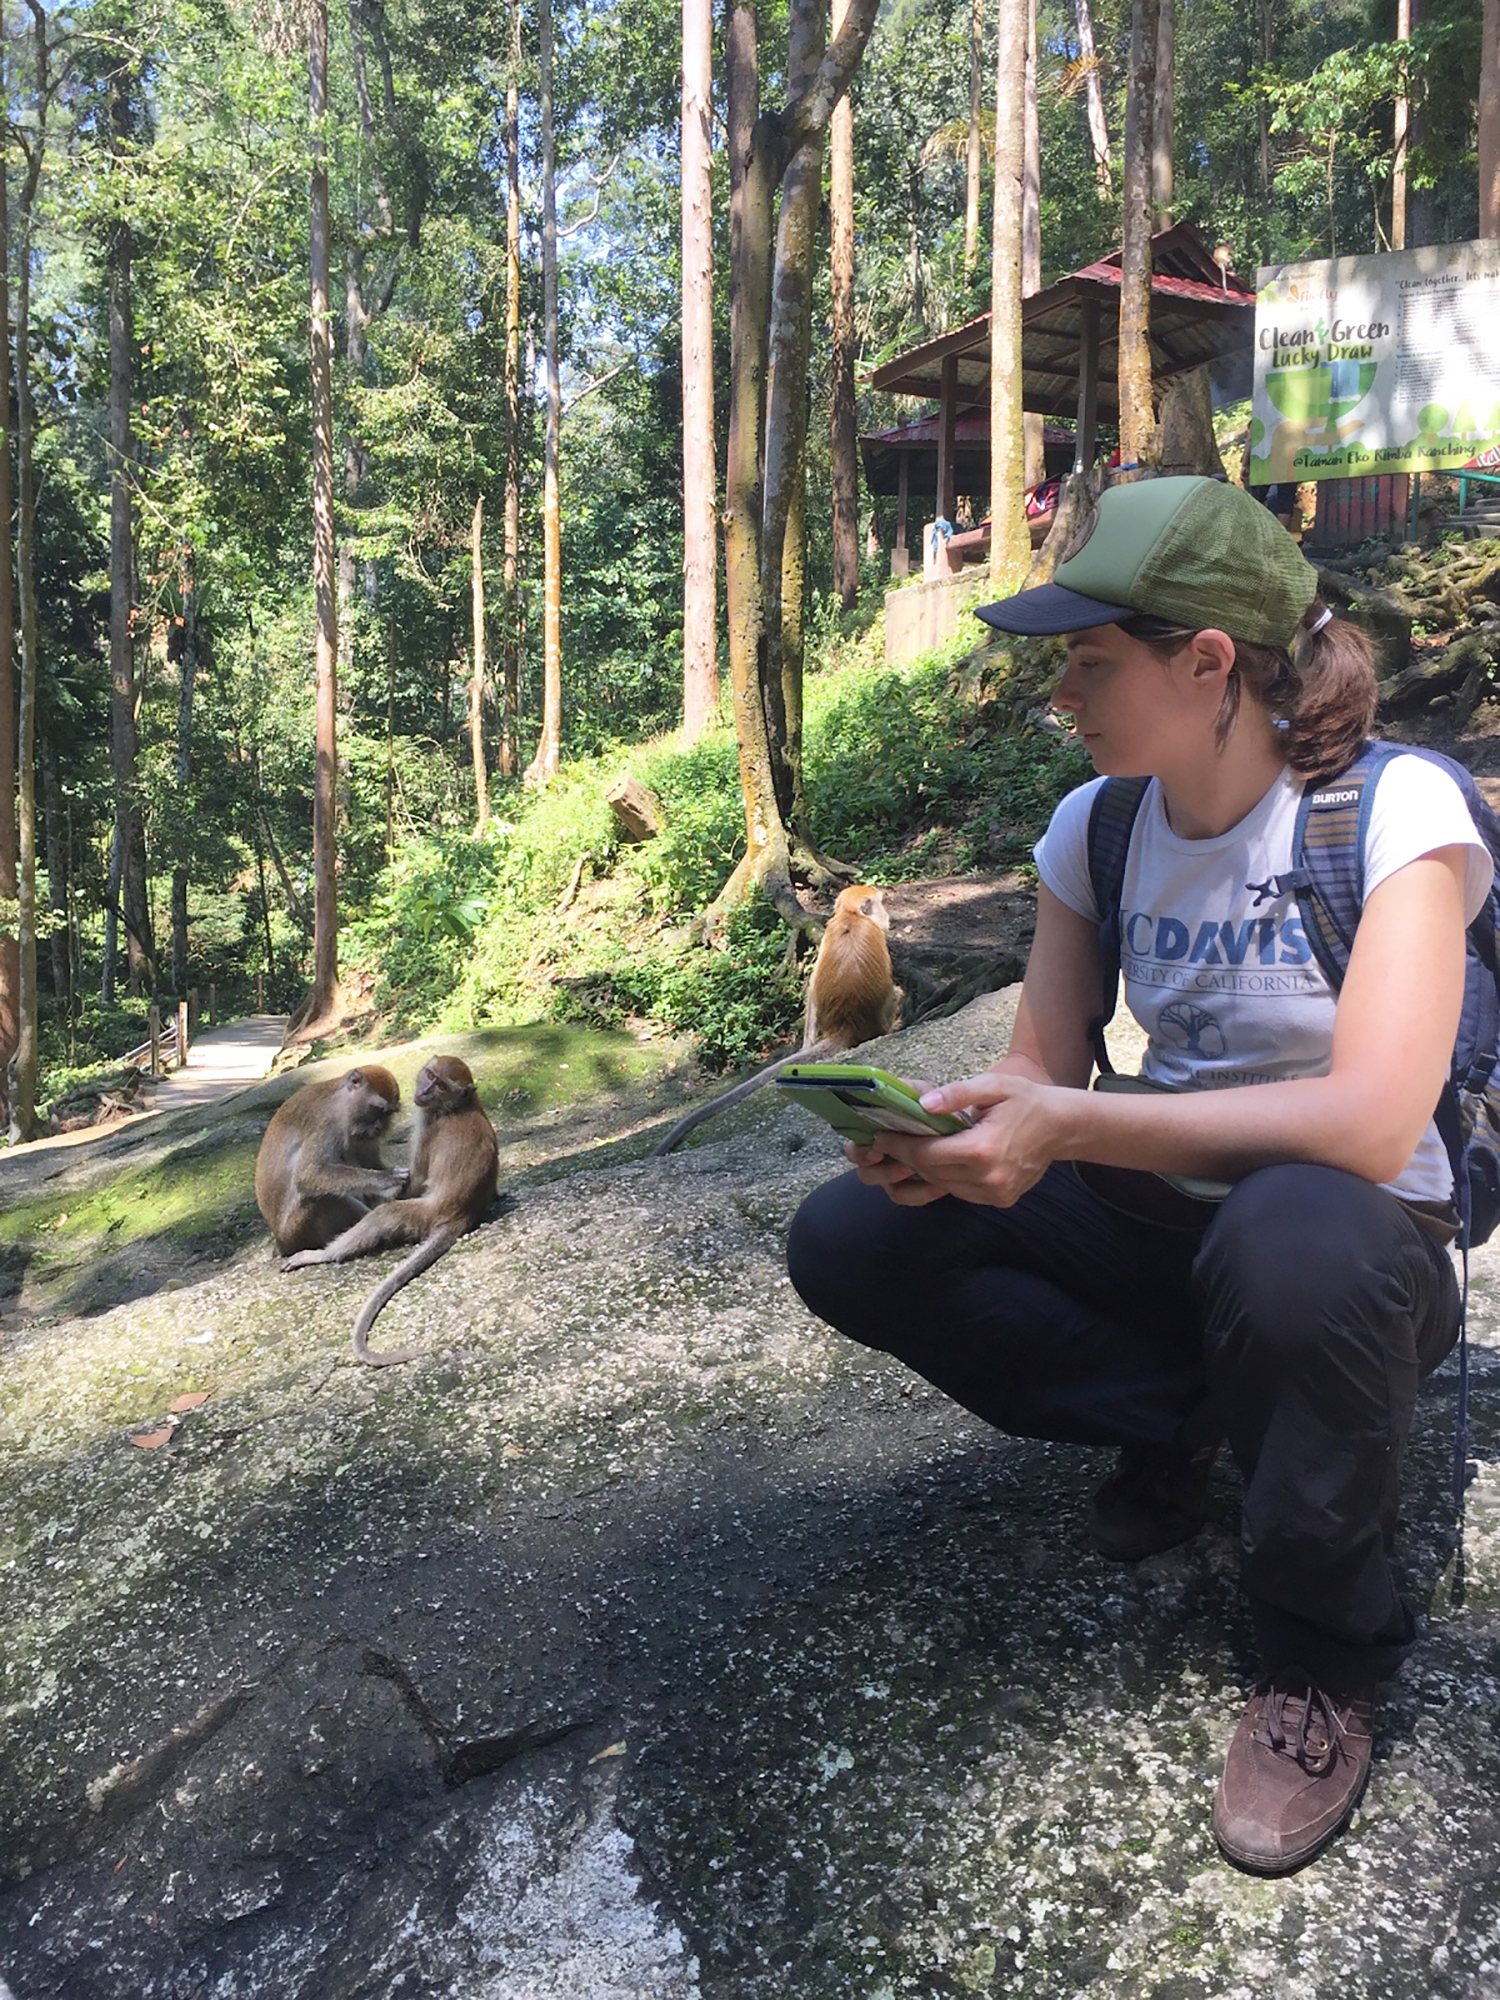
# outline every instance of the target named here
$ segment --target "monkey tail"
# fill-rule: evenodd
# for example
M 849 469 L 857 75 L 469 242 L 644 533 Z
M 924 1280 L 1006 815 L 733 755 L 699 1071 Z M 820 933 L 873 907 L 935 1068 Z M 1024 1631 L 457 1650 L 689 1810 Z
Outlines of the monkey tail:
M 440 1225 L 382 1282 L 366 1301 L 358 1317 L 353 1334 L 353 1349 L 356 1359 L 371 1366 L 388 1366 L 402 1364 L 417 1358 L 421 1350 L 415 1347 L 385 1352 L 370 1352 L 367 1346 L 368 1336 L 378 1315 L 402 1288 L 438 1260 L 458 1239 L 459 1232 Z
M 670 1153 L 699 1125 L 727 1110 L 747 1097 L 793 1063 L 819 1060 L 825 1056 L 836 1052 L 836 1043 L 831 1039 L 807 1044 L 788 1055 L 775 1060 L 728 1090 L 694 1109 L 677 1122 L 652 1149 L 649 1157 L 658 1158 Z

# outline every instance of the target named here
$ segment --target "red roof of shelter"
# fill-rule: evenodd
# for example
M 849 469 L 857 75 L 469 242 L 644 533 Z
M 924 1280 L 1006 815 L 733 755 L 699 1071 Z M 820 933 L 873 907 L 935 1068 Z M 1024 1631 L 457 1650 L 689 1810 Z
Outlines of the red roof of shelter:
M 1076 412 L 1086 325 L 1091 312 L 1098 318 L 1098 416 L 1106 422 L 1117 419 L 1118 328 L 1122 254 L 1118 251 L 1058 280 L 1022 301 L 1022 400 L 1026 409 L 1070 417 Z M 1150 336 L 1153 378 L 1161 383 L 1253 343 L 1254 291 L 1231 273 L 1221 270 L 1192 223 L 1180 223 L 1152 238 L 1153 279 Z M 989 313 L 877 366 L 868 379 L 878 392 L 940 399 L 944 362 L 953 361 L 959 408 L 987 407 L 989 394 Z

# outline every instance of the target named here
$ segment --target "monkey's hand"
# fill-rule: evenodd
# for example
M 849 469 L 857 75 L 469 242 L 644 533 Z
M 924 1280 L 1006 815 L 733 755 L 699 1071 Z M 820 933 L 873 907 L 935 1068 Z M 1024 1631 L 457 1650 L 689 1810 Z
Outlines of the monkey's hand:
M 922 1103 L 927 1110 L 972 1114 L 974 1122 L 967 1131 L 935 1139 L 883 1132 L 870 1147 L 849 1149 L 863 1183 L 883 1187 L 898 1205 L 921 1206 L 947 1195 L 980 1205 L 1011 1206 L 1038 1181 L 1061 1152 L 1076 1094 L 1010 1071 L 994 1070 L 922 1093 Z M 1057 1101 L 1065 1097 L 1074 1101 L 1066 1106 Z
M 326 1250 L 310 1249 L 292 1254 L 281 1262 L 280 1268 L 283 1273 L 307 1266 L 320 1264 L 330 1261 Z

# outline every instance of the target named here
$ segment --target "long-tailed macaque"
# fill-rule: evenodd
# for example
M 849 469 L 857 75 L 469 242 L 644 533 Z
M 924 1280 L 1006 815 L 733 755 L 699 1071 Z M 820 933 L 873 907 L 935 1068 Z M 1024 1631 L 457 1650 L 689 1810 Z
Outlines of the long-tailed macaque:
M 413 1098 L 418 1118 L 410 1179 L 404 1195 L 370 1211 L 323 1248 L 309 1248 L 286 1258 L 282 1270 L 346 1260 L 398 1243 L 416 1242 L 418 1246 L 366 1300 L 353 1330 L 355 1357 L 373 1366 L 397 1365 L 417 1357 L 417 1347 L 376 1354 L 367 1349 L 368 1334 L 377 1316 L 398 1291 L 433 1263 L 465 1233 L 478 1224 L 497 1194 L 498 1150 L 495 1133 L 478 1100 L 472 1074 L 462 1059 L 439 1055 L 428 1062 L 417 1079 Z
M 895 982 L 887 938 L 889 918 L 880 889 L 857 883 L 841 890 L 820 943 L 809 985 L 802 1047 L 792 1054 L 776 1060 L 721 1095 L 685 1115 L 652 1150 L 653 1158 L 667 1154 L 699 1125 L 742 1100 L 793 1062 L 818 1061 L 890 1032 L 897 1025 L 904 992 Z
M 384 1067 L 368 1065 L 352 1068 L 343 1077 L 304 1084 L 276 1110 L 264 1134 L 255 1165 L 256 1200 L 283 1256 L 323 1246 L 403 1188 L 407 1175 L 384 1164 L 379 1147 L 400 1101 L 396 1078 Z

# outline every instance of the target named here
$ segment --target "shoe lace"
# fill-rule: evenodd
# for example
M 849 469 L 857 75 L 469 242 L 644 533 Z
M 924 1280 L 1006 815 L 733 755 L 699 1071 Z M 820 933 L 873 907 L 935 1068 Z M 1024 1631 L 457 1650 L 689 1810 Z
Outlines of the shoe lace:
M 1311 1776 L 1320 1776 L 1330 1768 L 1336 1758 L 1338 1743 L 1349 1733 L 1338 1704 L 1305 1674 L 1287 1674 L 1261 1684 L 1265 1699 L 1263 1722 L 1265 1739 L 1275 1754 L 1289 1754 Z

